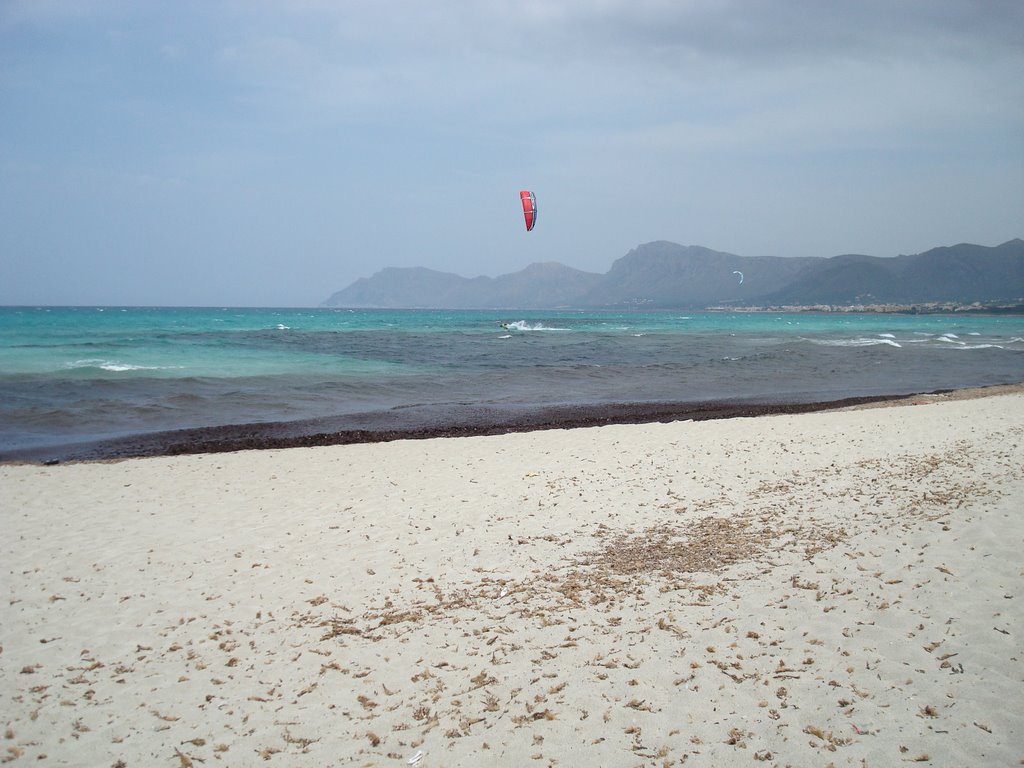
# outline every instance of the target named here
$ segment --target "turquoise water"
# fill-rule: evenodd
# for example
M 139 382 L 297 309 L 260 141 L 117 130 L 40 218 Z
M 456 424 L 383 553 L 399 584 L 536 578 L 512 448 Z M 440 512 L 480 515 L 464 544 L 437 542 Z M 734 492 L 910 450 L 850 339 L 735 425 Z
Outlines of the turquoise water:
M 548 405 L 722 400 L 805 401 L 854 395 L 893 394 L 1024 381 L 1024 316 L 637 312 L 407 311 L 316 309 L 0 307 L 0 452 L 180 428 L 289 421 L 349 415 L 369 425 L 386 416 L 388 423 L 430 415 L 434 419 L 476 408 L 521 409 Z
M 825 344 L 856 345 L 921 343 L 931 340 L 974 348 L 987 344 L 1020 345 L 1024 322 L 1020 317 L 850 314 L 700 313 L 619 313 L 459 311 L 398 311 L 299 309 L 122 308 L 0 308 L 0 373 L 99 376 L 106 374 L 175 377 L 198 376 L 223 377 L 325 372 L 389 372 L 395 362 L 348 356 L 307 344 L 288 342 L 299 336 L 388 331 L 395 334 L 482 335 L 492 338 L 503 335 L 500 323 L 511 324 L 510 332 L 660 335 L 738 334 L 767 339 L 807 339 Z

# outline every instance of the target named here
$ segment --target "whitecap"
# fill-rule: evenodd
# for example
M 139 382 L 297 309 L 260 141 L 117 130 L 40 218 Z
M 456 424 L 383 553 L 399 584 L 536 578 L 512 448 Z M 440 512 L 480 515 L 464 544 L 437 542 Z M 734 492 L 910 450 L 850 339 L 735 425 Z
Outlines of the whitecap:
M 568 331 L 568 328 L 552 327 L 545 326 L 541 323 L 531 323 L 522 320 L 509 323 L 505 326 L 509 329 L 521 331 Z
M 98 366 L 100 369 L 113 372 L 121 372 L 139 370 L 144 370 L 157 369 L 154 367 L 134 365 L 125 363 L 110 362 L 108 363 L 104 363 Z
M 182 369 L 184 366 L 169 366 L 139 365 L 114 361 L 98 359 L 82 359 L 71 362 L 67 362 L 64 367 L 68 369 L 82 369 L 95 368 L 110 372 L 120 372 L 154 370 L 167 370 Z
M 137 365 L 125 363 L 120 363 L 114 362 L 99 366 L 101 369 L 113 372 L 140 371 L 153 370 L 174 370 L 183 369 L 185 366 L 175 366 Z
M 816 344 L 824 346 L 845 347 L 860 347 L 882 345 L 887 345 L 900 348 L 901 344 L 891 339 L 885 338 L 865 338 L 852 339 L 821 340 L 815 339 L 804 339 Z

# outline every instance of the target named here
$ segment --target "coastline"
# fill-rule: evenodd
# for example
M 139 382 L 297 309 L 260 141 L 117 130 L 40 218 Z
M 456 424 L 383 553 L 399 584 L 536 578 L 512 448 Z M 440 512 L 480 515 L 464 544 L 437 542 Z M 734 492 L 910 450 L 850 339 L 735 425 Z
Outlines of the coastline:
M 846 408 L 897 404 L 922 398 L 962 399 L 1024 390 L 1024 383 L 910 394 L 851 396 L 837 399 L 804 401 L 731 400 L 690 402 L 613 403 L 557 406 L 516 410 L 480 407 L 450 409 L 443 415 L 413 419 L 404 408 L 385 413 L 319 419 L 217 426 L 158 432 L 63 445 L 0 451 L 0 464 L 25 462 L 49 464 L 256 450 L 269 450 L 443 438 L 490 436 L 542 430 L 586 428 L 606 425 L 747 418 L 771 415 L 809 413 Z
M 812 413 L 531 431 L 504 435 L 160 457 L 111 462 L 0 466 L 8 599 L 0 607 L 0 700 L 3 704 L 6 760 L 54 765 L 356 764 L 369 766 L 572 765 L 849 764 L 1010 765 L 1023 759 L 1024 577 L 1018 556 L 1024 543 L 1024 391 L 1015 388 L 920 396 Z

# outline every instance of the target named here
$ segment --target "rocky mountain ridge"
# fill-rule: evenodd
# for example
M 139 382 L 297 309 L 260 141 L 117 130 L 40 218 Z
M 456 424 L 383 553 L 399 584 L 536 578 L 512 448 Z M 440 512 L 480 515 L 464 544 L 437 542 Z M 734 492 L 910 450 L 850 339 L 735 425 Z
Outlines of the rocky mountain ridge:
M 468 278 L 424 268 L 386 268 L 333 294 L 321 306 L 360 308 L 533 309 L 576 308 L 619 309 L 637 307 L 653 309 L 801 305 L 827 305 L 1024 302 L 1024 240 L 1015 239 L 994 247 L 967 244 L 935 248 L 919 254 L 884 257 L 850 254 L 831 257 L 747 257 L 659 240 L 641 245 L 614 262 L 605 275 L 575 269 L 556 262 L 532 264 L 521 271 L 500 276 Z

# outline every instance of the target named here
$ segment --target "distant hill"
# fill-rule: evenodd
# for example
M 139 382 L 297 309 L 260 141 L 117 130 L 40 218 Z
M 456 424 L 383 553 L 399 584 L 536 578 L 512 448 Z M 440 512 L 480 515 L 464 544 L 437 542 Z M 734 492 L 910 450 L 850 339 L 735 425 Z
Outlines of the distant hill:
M 787 286 L 765 295 L 764 301 L 776 304 L 815 304 L 959 302 L 963 303 L 1016 300 L 1024 296 L 1024 240 L 1016 239 L 995 247 L 966 244 L 936 248 L 920 254 L 888 258 L 848 255 L 814 261 Z
M 757 295 L 782 289 L 800 274 L 813 260 L 801 258 L 761 257 L 742 257 L 697 246 L 682 246 L 664 240 L 639 246 L 614 262 L 610 270 L 584 299 L 586 306 L 701 307 L 731 303 L 743 303 Z
M 533 264 L 520 271 L 495 278 L 483 277 L 469 278 L 422 268 L 387 268 L 332 295 L 322 306 L 362 308 L 622 308 L 702 308 L 712 306 L 907 304 L 937 302 L 989 302 L 1024 301 L 1024 240 L 1016 239 L 995 247 L 966 244 L 936 248 L 919 254 L 885 258 L 851 254 L 825 258 L 746 257 L 658 240 L 637 247 L 616 261 L 605 275 L 580 271 L 555 262 Z
M 579 306 L 595 285 L 603 279 L 601 275 L 577 270 L 555 262 L 533 264 L 518 272 L 493 278 L 485 277 L 468 278 L 423 268 L 387 268 L 368 278 L 363 278 L 331 296 L 322 306 L 360 308 L 444 308 L 453 309 L 518 308 L 522 309 Z

